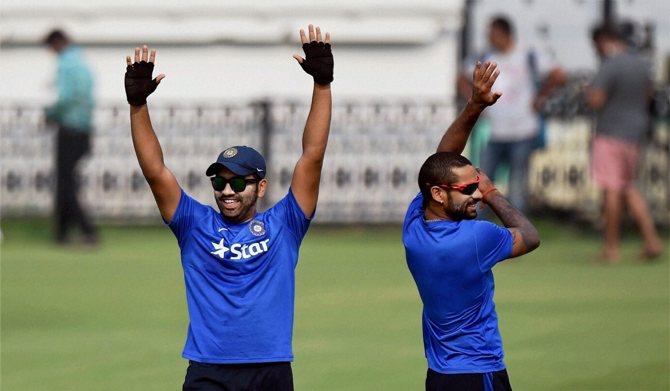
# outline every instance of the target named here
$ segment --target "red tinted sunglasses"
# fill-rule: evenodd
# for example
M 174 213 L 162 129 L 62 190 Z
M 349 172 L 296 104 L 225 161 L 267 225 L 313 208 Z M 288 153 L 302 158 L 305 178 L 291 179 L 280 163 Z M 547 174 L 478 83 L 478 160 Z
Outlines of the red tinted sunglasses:
M 478 189 L 480 180 L 479 174 L 474 181 L 466 183 L 446 185 L 447 184 L 433 185 L 446 190 L 452 189 L 457 190 L 463 194 L 467 195 L 471 195 Z

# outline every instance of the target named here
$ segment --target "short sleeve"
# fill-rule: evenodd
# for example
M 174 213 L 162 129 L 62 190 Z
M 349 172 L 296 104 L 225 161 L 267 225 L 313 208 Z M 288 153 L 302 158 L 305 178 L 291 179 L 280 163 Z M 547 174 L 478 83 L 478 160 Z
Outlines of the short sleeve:
M 604 62 L 597 73 L 593 82 L 593 87 L 602 91 L 605 92 L 609 91 L 612 83 L 612 70 L 608 63 Z
M 403 225 L 403 231 L 405 231 L 407 226 L 418 216 L 422 216 L 423 212 L 423 195 L 419 192 L 416 196 L 410 203 L 407 210 L 404 220 Z
M 513 242 L 513 236 L 509 230 L 486 221 L 475 221 L 475 239 L 476 249 L 479 265 L 482 272 L 488 272 L 499 262 L 509 258 L 512 252 Z
M 208 207 L 198 202 L 191 197 L 182 189 L 178 206 L 170 222 L 166 222 L 169 228 L 171 229 L 181 246 L 182 242 L 196 222 L 200 220 L 208 211 Z
M 288 228 L 296 237 L 300 243 L 306 234 L 310 224 L 311 219 L 306 216 L 300 207 L 291 189 L 290 188 L 287 195 L 273 206 L 269 211 L 284 223 L 285 223 Z

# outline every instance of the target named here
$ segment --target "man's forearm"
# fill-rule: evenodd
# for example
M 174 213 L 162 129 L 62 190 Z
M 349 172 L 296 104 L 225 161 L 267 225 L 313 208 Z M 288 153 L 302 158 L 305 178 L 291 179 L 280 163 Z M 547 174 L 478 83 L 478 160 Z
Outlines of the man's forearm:
M 473 128 L 482 112 L 486 107 L 486 105 L 474 103 L 470 101 L 468 103 L 444 134 L 437 148 L 437 152 L 452 152 L 461 154 L 464 149 Z
M 323 86 L 323 85 L 314 84 L 312 100 L 309 114 L 306 123 L 302 138 L 303 156 L 318 161 L 322 161 L 326 149 L 330 126 L 332 109 L 332 101 L 330 85 Z
M 141 106 L 130 106 L 130 113 L 131 129 L 133 144 L 137 158 L 144 176 L 149 181 L 161 173 L 164 168 L 164 163 L 162 150 L 158 139 L 152 127 L 147 106 L 146 104 Z
M 496 190 L 486 194 L 485 201 L 491 208 L 496 215 L 507 228 L 516 228 L 521 234 L 522 239 L 525 246 L 529 251 L 537 247 L 540 240 L 538 231 L 522 212 L 513 205 L 501 194 Z

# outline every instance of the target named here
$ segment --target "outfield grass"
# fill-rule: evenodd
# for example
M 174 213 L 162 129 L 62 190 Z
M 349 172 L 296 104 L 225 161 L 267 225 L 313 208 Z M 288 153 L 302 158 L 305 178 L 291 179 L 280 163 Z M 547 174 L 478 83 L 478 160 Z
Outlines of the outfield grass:
M 168 229 L 155 227 L 133 228 L 111 227 L 103 230 L 103 246 L 97 250 L 55 248 L 49 240 L 48 225 L 37 222 L 4 221 L 1 254 L 1 356 L 1 390 L 180 390 L 187 363 L 180 358 L 187 322 L 184 292 L 177 245 Z M 617 266 L 603 266 L 590 263 L 599 243 L 596 235 L 541 222 L 543 244 L 535 253 L 496 267 L 496 299 L 511 381 L 515 390 L 668 390 L 670 314 L 669 261 L 640 265 L 632 260 L 637 249 L 635 240 L 626 240 L 623 253 L 627 259 Z M 426 367 L 422 351 L 419 297 L 405 264 L 399 228 L 353 229 L 315 227 L 304 241 L 297 276 L 297 298 L 294 341 L 296 390 L 422 390 Z

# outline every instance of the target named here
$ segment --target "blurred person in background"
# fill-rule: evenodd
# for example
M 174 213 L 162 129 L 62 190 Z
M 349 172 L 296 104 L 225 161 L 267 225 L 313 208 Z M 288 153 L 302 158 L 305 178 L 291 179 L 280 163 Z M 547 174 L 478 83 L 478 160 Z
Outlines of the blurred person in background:
M 566 78 L 565 73 L 553 60 L 551 56 L 540 51 L 523 49 L 517 44 L 513 24 L 506 16 L 495 16 L 490 23 L 488 32 L 489 50 L 477 56 L 478 62 L 492 61 L 497 63 L 501 73 L 496 86 L 506 93 L 502 100 L 487 110 L 484 115 L 489 121 L 491 129 L 490 138 L 482 153 L 481 160 L 481 168 L 495 181 L 497 168 L 504 164 L 509 167 L 509 179 L 508 194 L 511 202 L 522 211 L 526 211 L 529 160 L 533 151 L 544 142 L 540 138 L 541 119 L 538 113 L 554 89 L 565 83 Z M 472 87 L 468 75 L 472 75 L 474 62 L 469 59 L 467 65 L 459 76 L 459 89 L 464 98 L 471 95 Z
M 641 154 L 641 148 L 650 125 L 650 116 L 649 105 L 653 91 L 651 67 L 644 54 L 630 50 L 616 25 L 601 25 L 592 30 L 592 40 L 601 59 L 601 63 L 592 84 L 587 90 L 587 99 L 589 104 L 596 112 L 595 134 L 592 143 L 592 172 L 594 179 L 603 192 L 603 217 L 605 225 L 604 244 L 601 255 L 602 260 L 612 263 L 619 261 L 621 221 L 624 201 L 637 224 L 644 240 L 644 247 L 641 257 L 648 260 L 658 257 L 662 252 L 662 242 L 655 227 L 653 218 L 646 201 L 638 189 L 635 182 L 638 173 Z
M 130 110 L 131 134 L 139 165 L 150 187 L 162 217 L 177 238 L 184 273 L 189 319 L 188 333 L 182 356 L 190 361 L 183 386 L 183 390 L 293 390 L 293 379 L 291 365 L 295 286 L 295 274 L 300 246 L 316 210 L 321 173 L 330 127 L 332 104 L 330 84 L 333 80 L 333 61 L 329 33 L 322 37 L 320 28 L 309 25 L 308 36 L 300 29 L 300 37 L 306 57 L 294 56 L 300 65 L 314 80 L 311 106 L 303 132 L 301 156 L 296 164 L 286 196 L 266 211 L 257 211 L 257 201 L 265 195 L 267 185 L 265 160 L 259 152 L 247 146 L 236 146 L 225 149 L 204 173 L 210 177 L 218 210 L 197 201 L 184 192 L 173 174 L 164 164 L 162 149 L 152 126 L 146 100 L 166 75 L 161 74 L 152 80 L 156 51 L 136 47 L 134 61 L 127 57 L 125 88 Z
M 46 121 L 58 125 L 56 140 L 55 160 L 56 180 L 55 209 L 55 239 L 58 244 L 70 243 L 69 229 L 76 225 L 81 229 L 85 243 L 91 245 L 98 244 L 97 231 L 78 199 L 79 181 L 77 170 L 79 161 L 89 153 L 93 128 L 92 115 L 94 104 L 92 74 L 84 59 L 81 48 L 71 42 L 70 38 L 61 30 L 54 30 L 47 35 L 43 42 L 59 56 L 55 82 L 58 96 L 56 103 L 45 109 Z
M 490 90 L 500 73 L 495 63 L 476 63 L 473 78 L 473 93 L 464 111 L 448 129 L 437 147 L 437 152 L 426 159 L 420 170 L 418 180 L 420 192 L 410 204 L 403 225 L 403 238 L 408 266 L 417 286 L 423 305 L 422 321 L 424 346 L 428 367 L 425 385 L 426 390 L 443 391 L 512 390 L 503 358 L 504 354 L 494 302 L 494 281 L 492 269 L 499 262 L 528 253 L 539 246 L 539 234 L 531 222 L 496 189 L 486 174 L 461 155 L 476 120 L 485 108 L 495 104 L 502 93 Z M 480 202 L 487 204 L 506 227 L 501 227 L 487 221 L 475 220 Z

